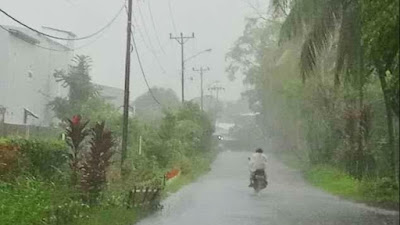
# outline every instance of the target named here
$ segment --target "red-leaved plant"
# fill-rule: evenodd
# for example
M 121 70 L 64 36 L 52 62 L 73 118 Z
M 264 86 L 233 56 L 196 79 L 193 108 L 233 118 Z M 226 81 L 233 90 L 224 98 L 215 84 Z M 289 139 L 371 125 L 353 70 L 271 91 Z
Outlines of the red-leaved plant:
M 81 186 L 84 193 L 84 199 L 93 202 L 97 200 L 106 183 L 106 172 L 111 163 L 111 158 L 114 153 L 112 149 L 114 142 L 111 131 L 105 129 L 105 121 L 96 124 L 92 129 L 92 138 L 90 142 L 90 150 L 85 157 L 85 161 L 82 167 L 82 173 Z
M 71 119 L 67 119 L 68 125 L 66 132 L 66 138 L 67 136 L 66 142 L 70 147 L 70 151 L 68 154 L 69 164 L 71 171 L 71 184 L 75 187 L 78 183 L 80 169 L 80 165 L 82 152 L 82 144 L 86 138 L 90 134 L 90 130 L 86 127 L 89 122 L 90 121 L 82 122 L 81 117 L 82 116 L 76 115 Z

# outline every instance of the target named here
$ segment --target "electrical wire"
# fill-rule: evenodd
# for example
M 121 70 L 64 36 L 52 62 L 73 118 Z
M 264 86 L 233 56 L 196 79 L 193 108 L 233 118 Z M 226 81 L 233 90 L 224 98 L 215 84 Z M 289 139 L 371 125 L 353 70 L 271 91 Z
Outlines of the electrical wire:
M 164 74 L 166 73 L 166 71 L 162 65 L 157 55 L 154 50 L 155 49 L 150 48 L 148 44 L 146 42 L 142 32 L 141 31 L 138 27 L 137 25 L 135 28 L 134 24 L 136 24 L 138 24 L 138 22 L 135 16 L 135 13 L 132 13 L 134 25 L 133 23 L 132 26 L 132 27 L 135 31 L 137 30 L 142 39 L 144 44 L 149 52 L 152 54 L 156 61 L 159 67 Z M 125 7 L 126 12 L 127 14 L 128 10 L 126 6 Z
M 46 47 L 36 44 L 33 45 L 35 46 L 42 49 L 50 51 L 59 52 L 71 52 L 85 48 L 91 45 L 101 38 L 102 37 L 104 33 L 103 34 L 98 36 L 90 42 L 87 43 L 78 47 L 74 48 L 69 48 L 65 46 L 61 45 L 67 49 L 57 49 Z M 0 24 L 0 28 L 8 32 L 10 32 L 10 30 L 5 27 L 1 25 Z M 27 41 L 23 39 L 19 39 L 29 44 L 32 44 Z
M 132 31 L 131 33 L 131 37 L 134 48 L 138 61 L 139 66 L 143 77 L 150 94 L 154 100 L 157 104 L 162 105 L 155 96 L 151 88 L 150 87 L 149 83 L 146 76 L 143 66 L 141 62 L 140 56 L 133 33 Z
M 175 33 L 178 33 L 177 30 L 173 15 L 172 10 L 171 4 L 171 0 L 168 0 L 168 5 L 170 18 L 172 23 L 173 28 Z
M 138 11 L 141 19 L 142 25 L 143 23 L 144 32 L 148 40 L 150 47 L 153 50 L 151 51 L 155 51 L 151 39 L 149 35 L 149 33 L 146 26 L 144 17 L 142 12 L 141 9 L 140 5 L 138 5 Z
M 50 38 L 61 40 L 72 40 L 76 41 L 81 40 L 88 39 L 102 32 L 110 26 L 112 25 L 112 24 L 117 18 L 123 10 L 125 6 L 125 3 L 118 12 L 112 19 L 110 22 L 109 22 L 103 27 L 97 31 L 89 35 L 83 36 L 84 37 L 70 38 L 66 38 L 50 35 L 37 30 L 38 29 L 33 28 L 29 26 L 12 16 L 8 13 L 2 9 L 0 7 L 0 12 L 2 13 L 19 24 L 41 35 L 46 36 Z
M 165 54 L 166 54 L 161 44 L 158 34 L 156 27 L 155 22 L 151 8 L 150 1 L 148 1 L 147 4 L 149 13 L 151 18 L 153 29 L 155 33 L 156 37 L 156 39 L 160 48 L 164 55 Z

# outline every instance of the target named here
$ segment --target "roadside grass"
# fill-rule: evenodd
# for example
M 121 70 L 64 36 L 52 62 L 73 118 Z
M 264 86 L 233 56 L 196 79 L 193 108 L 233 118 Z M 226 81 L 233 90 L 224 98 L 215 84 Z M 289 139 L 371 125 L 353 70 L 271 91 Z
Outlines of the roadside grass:
M 301 160 L 293 154 L 285 153 L 276 153 L 275 156 L 286 165 L 291 168 L 298 170 L 303 173 L 305 179 L 311 184 L 327 192 L 353 201 L 365 203 L 374 206 L 389 209 L 399 210 L 399 185 L 393 180 L 387 177 L 379 178 L 365 178 L 362 180 L 357 180 L 338 168 L 331 165 L 310 165 L 306 160 Z
M 182 187 L 187 185 L 193 182 L 203 175 L 210 171 L 211 169 L 211 164 L 213 161 L 215 157 L 215 153 L 213 153 L 204 158 L 198 158 L 197 160 L 193 160 L 189 171 L 185 172 L 184 170 L 178 177 L 171 181 L 171 183 L 167 184 L 163 192 L 162 197 L 163 199 L 167 197 L 171 194 L 176 192 L 182 188 Z
M 116 225 L 123 225 L 134 224 L 140 217 L 138 212 L 134 209 L 128 209 L 125 207 L 118 206 L 113 208 L 109 207 L 104 208 L 98 207 L 94 207 L 91 211 L 88 218 L 81 219 L 77 221 L 75 221 L 75 225 L 107 225 L 111 224 Z
M 338 169 L 331 166 L 323 165 L 319 165 L 311 168 L 305 172 L 305 176 L 306 180 L 315 186 L 335 195 L 337 195 L 348 198 L 352 198 L 356 200 L 362 200 L 362 196 L 359 189 L 360 182 L 343 172 Z
M 330 193 L 352 200 L 383 208 L 399 210 L 399 188 L 397 182 L 387 177 L 381 178 L 357 180 L 340 170 L 332 166 L 324 165 L 317 165 L 319 166 L 314 166 L 305 172 L 305 179 L 315 186 L 320 188 Z

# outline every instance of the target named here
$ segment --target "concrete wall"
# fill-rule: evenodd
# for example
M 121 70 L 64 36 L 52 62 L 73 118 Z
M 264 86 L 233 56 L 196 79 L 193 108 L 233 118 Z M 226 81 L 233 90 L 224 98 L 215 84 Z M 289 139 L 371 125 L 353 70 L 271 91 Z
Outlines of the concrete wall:
M 29 119 L 28 124 L 43 126 L 49 126 L 54 119 L 52 111 L 48 106 L 49 101 L 58 96 L 66 96 L 68 90 L 61 87 L 61 84 L 56 82 L 53 74 L 55 69 L 67 69 L 74 52 L 66 52 L 64 47 L 45 38 L 39 36 L 34 33 L 19 28 L 17 29 L 35 38 L 40 41 L 39 45 L 44 47 L 51 48 L 59 51 L 52 51 L 44 49 L 29 43 L 18 38 L 4 30 L 0 29 L 0 105 L 6 107 L 5 122 L 12 124 L 23 124 L 24 108 L 26 108 L 38 115 L 40 119 Z

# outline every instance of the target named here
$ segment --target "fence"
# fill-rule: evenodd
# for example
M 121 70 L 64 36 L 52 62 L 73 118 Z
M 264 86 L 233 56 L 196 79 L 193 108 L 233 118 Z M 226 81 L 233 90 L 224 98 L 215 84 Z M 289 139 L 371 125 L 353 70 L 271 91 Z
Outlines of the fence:
M 60 129 L 49 127 L 44 127 L 29 125 L 22 125 L 3 123 L 0 120 L 0 137 L 14 136 L 27 137 L 27 136 L 35 138 L 57 138 L 61 136 L 62 130 Z
M 158 187 L 154 188 L 150 187 L 135 187 L 134 189 L 129 192 L 128 203 L 128 207 L 130 208 L 135 207 L 133 208 L 142 207 L 147 207 L 151 209 L 158 209 L 162 208 L 161 204 L 160 203 L 161 197 L 162 187 Z

